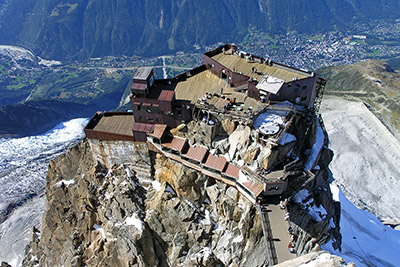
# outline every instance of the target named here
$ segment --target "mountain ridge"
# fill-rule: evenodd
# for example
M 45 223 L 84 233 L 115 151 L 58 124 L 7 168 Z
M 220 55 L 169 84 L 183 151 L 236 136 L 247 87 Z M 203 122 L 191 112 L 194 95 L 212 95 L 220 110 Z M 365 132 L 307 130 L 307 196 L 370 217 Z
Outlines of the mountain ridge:
M 84 0 L 59 1 L 51 0 L 29 1 L 13 0 L 0 4 L 0 43 L 19 45 L 30 49 L 43 58 L 61 59 L 104 56 L 109 55 L 133 55 L 154 56 L 183 50 L 187 51 L 197 44 L 208 45 L 222 40 L 226 42 L 240 42 L 250 27 L 256 27 L 270 33 L 287 33 L 291 31 L 314 33 L 338 27 L 350 26 L 352 22 L 375 18 L 396 16 L 400 3 L 394 0 L 379 1 L 375 0 L 361 1 L 342 0 L 338 2 L 330 0 L 299 1 L 287 0 L 283 2 L 267 1 L 231 1 L 233 0 L 195 2 L 194 0 L 166 2 L 142 0 L 138 1 L 122 0 L 115 2 Z

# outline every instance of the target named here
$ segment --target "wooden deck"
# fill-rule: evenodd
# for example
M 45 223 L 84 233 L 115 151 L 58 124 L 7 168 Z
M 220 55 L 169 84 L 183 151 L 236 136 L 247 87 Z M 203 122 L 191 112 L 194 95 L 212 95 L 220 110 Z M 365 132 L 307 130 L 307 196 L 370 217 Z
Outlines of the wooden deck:
M 211 58 L 228 68 L 232 70 L 235 69 L 235 71 L 256 79 L 257 79 L 259 82 L 264 75 L 270 75 L 281 79 L 285 81 L 285 82 L 289 82 L 296 78 L 300 79 L 309 77 L 309 75 L 303 74 L 299 71 L 293 71 L 275 66 L 271 66 L 255 62 L 250 62 L 246 60 L 246 59 L 234 54 L 232 56 L 231 50 L 224 53 L 219 53 Z M 252 68 L 256 68 L 257 73 L 252 72 Z

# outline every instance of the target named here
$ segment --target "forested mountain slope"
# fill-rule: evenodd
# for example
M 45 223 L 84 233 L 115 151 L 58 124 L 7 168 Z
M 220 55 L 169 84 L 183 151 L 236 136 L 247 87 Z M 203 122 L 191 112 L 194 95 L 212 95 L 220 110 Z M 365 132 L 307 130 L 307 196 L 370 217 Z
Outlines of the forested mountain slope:
M 195 44 L 207 45 L 218 41 L 231 42 L 240 42 L 250 26 L 258 28 L 270 33 L 284 33 L 294 30 L 300 32 L 321 32 L 329 29 L 351 25 L 355 21 L 392 16 L 397 16 L 400 6 L 400 2 L 395 0 L 286 0 L 280 1 L 258 0 L 225 0 L 215 1 L 175 0 L 171 1 L 153 0 L 118 0 L 114 1 L 100 0 L 7 0 L 0 2 L 0 43 L 19 45 L 29 49 L 42 57 L 56 59 L 87 57 L 95 57 L 107 55 L 139 55 L 152 56 L 179 50 L 187 50 Z

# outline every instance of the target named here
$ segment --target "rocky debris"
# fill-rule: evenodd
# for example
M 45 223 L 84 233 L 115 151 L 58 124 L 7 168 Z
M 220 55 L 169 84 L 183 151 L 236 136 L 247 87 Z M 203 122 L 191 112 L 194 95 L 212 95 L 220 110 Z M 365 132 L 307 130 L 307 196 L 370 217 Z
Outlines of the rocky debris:
M 252 146 L 247 149 L 245 154 L 243 158 L 244 162 L 247 164 L 253 164 L 254 160 L 256 159 L 260 152 L 260 147 L 258 146 Z
M 235 131 L 238 124 L 239 123 L 231 119 L 225 119 L 221 121 L 221 125 L 226 134 L 230 135 L 231 134 Z
M 277 267 L 285 267 L 302 266 L 327 267 L 355 267 L 354 263 L 350 263 L 346 264 L 344 260 L 338 256 L 332 255 L 326 251 L 321 251 L 317 252 L 313 252 L 282 263 L 275 265 Z
M 179 125 L 175 128 L 171 129 L 170 131 L 172 135 L 181 137 L 185 137 L 186 133 L 188 133 L 188 128 L 186 124 L 181 124 Z
M 306 180 L 302 185 L 297 188 L 301 189 L 293 192 L 289 199 L 288 208 L 291 231 L 293 235 L 293 245 L 298 255 L 303 255 L 320 249 L 320 244 L 324 244 L 331 238 L 336 249 L 339 249 L 341 245 L 340 222 L 340 203 L 332 200 L 332 194 L 329 185 L 329 169 L 325 168 L 316 172 L 315 178 Z
M 251 140 L 250 141 L 250 136 L 251 130 L 249 126 L 245 126 L 239 125 L 236 129 L 229 137 L 230 148 L 229 149 L 229 155 L 230 159 L 234 159 L 236 151 L 239 151 L 244 148 L 247 148 Z
M 228 136 L 218 136 L 213 140 L 212 145 L 213 149 L 215 149 L 215 153 L 217 154 L 221 154 L 223 155 L 227 153 L 229 148 L 229 141 Z
M 80 266 L 84 263 L 93 266 L 106 265 L 111 266 L 138 265 L 156 265 L 159 261 L 151 252 L 157 248 L 158 244 L 153 242 L 151 231 L 141 220 L 144 216 L 144 207 L 145 191 L 129 169 L 129 165 L 115 165 L 109 169 L 94 160 L 94 156 L 89 147 L 89 143 L 85 142 L 74 147 L 65 155 L 59 157 L 51 162 L 47 178 L 46 193 L 46 209 L 42 219 L 42 225 L 40 233 L 34 229 L 31 241 L 26 250 L 23 266 L 32 266 L 36 264 L 51 266 L 62 266 L 66 264 L 70 266 Z
M 162 185 L 159 191 L 153 190 L 148 193 L 147 212 L 146 220 L 163 240 L 170 244 L 167 253 L 173 266 L 191 266 L 202 263 L 206 266 L 227 266 L 233 264 L 240 266 L 263 266 L 266 261 L 264 254 L 255 254 L 266 249 L 262 236 L 261 222 L 256 214 L 256 209 L 244 198 L 240 194 L 235 188 L 230 187 L 206 177 L 198 177 L 196 182 L 181 184 L 191 170 L 174 161 L 158 156 L 156 162 L 156 177 Z M 178 196 L 171 195 L 167 189 L 170 185 Z

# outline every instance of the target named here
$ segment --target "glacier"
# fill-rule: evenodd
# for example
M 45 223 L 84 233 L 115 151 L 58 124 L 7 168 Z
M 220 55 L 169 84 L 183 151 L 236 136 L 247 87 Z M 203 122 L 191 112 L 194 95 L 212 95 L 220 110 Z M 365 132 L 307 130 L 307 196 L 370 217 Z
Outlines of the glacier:
M 79 118 L 58 124 L 56 127 L 42 135 L 32 136 L 22 138 L 0 139 L 0 222 L 4 221 L 9 211 L 16 207 L 22 202 L 35 196 L 43 192 L 48 163 L 52 158 L 56 157 L 62 153 L 69 147 L 76 143 L 84 137 L 83 129 L 89 120 L 85 118 Z
M 25 246 L 29 242 L 30 236 L 30 232 L 33 226 L 39 227 L 42 214 L 44 210 L 44 196 L 45 179 L 50 160 L 65 152 L 70 147 L 74 145 L 84 138 L 84 133 L 83 128 L 88 122 L 88 118 L 79 118 L 58 124 L 55 128 L 41 135 L 18 138 L 7 138 L 0 139 L 0 256 L 0 262 L 5 261 L 9 263 L 13 266 L 20 266 L 23 258 Z

